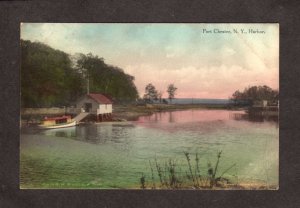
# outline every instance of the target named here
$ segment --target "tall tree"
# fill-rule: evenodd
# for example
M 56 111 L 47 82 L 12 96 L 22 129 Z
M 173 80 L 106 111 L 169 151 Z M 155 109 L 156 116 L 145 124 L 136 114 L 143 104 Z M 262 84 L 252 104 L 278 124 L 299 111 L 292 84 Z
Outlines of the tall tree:
M 99 56 L 95 56 L 90 53 L 86 54 L 88 55 L 80 54 L 79 55 L 79 59 L 77 60 L 77 64 L 76 66 L 78 70 L 78 72 L 82 74 L 83 78 L 85 79 L 86 85 L 86 93 L 89 94 L 90 92 L 90 85 L 91 87 L 90 80 L 94 77 L 92 76 L 96 74 L 101 76 L 100 72 L 104 69 L 106 65 L 105 66 L 104 59 L 102 58 L 97 57 Z
M 104 62 L 104 59 L 90 53 L 86 55 L 82 54 L 72 57 L 68 54 L 62 51 L 56 50 L 43 43 L 21 40 L 21 100 L 22 107 L 48 107 L 55 106 L 70 105 L 74 102 L 87 91 L 87 79 L 90 83 L 90 92 L 109 94 L 116 101 L 132 101 L 138 98 L 138 94 L 137 89 L 134 83 L 134 77 L 126 73 L 121 69 L 117 67 L 108 65 Z
M 144 99 L 149 102 L 150 101 L 157 100 L 158 98 L 158 93 L 155 87 L 152 83 L 149 83 L 145 88 L 145 90 Z
M 56 50 L 42 43 L 22 40 L 21 41 L 21 105 L 25 107 L 43 107 L 67 105 L 81 94 L 82 81 L 80 75 L 72 68 L 70 59 L 68 54 L 58 50 Z
M 174 84 L 169 84 L 168 87 L 167 91 L 168 93 L 168 97 L 170 101 L 171 102 L 173 101 L 171 100 L 175 98 L 176 91 L 177 89 Z
M 99 92 L 111 95 L 115 100 L 120 101 L 130 101 L 134 100 L 138 98 L 138 94 L 137 89 L 134 83 L 134 77 L 125 73 L 121 68 L 113 66 L 107 65 L 104 61 L 104 59 L 89 53 L 88 55 L 81 54 L 77 62 L 77 68 L 79 72 L 83 75 L 84 79 L 86 79 L 86 85 L 90 92 Z
M 162 104 L 162 98 L 163 92 L 161 91 L 160 90 L 157 94 L 157 96 L 160 104 L 161 102 Z

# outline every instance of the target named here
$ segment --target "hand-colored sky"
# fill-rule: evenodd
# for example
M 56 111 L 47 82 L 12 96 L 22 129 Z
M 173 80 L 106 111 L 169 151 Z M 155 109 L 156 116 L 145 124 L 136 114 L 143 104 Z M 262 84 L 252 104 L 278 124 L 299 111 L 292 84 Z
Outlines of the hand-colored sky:
M 279 24 L 273 24 L 109 24 L 45 23 L 21 23 L 21 39 L 43 42 L 54 48 L 71 54 L 80 53 L 92 53 L 104 58 L 106 63 L 123 68 L 125 72 L 135 76 L 135 83 L 140 94 L 143 95 L 145 86 L 149 83 L 153 83 L 158 90 L 164 92 L 164 96 L 167 96 L 166 89 L 169 83 L 174 83 L 178 89 L 176 97 L 186 98 L 190 97 L 197 98 L 227 98 L 237 89 L 242 90 L 248 86 L 265 84 L 278 90 L 279 84 Z M 230 30 L 232 33 L 204 33 L 202 29 L 211 30 Z M 265 34 L 249 34 L 248 29 L 265 31 Z M 248 34 L 242 34 L 242 28 Z M 235 28 L 239 33 L 233 33 Z

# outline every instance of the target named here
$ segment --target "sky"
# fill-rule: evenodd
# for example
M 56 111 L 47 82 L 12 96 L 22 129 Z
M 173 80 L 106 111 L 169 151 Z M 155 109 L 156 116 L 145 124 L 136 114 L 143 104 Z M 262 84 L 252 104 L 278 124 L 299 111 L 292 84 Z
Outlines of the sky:
M 135 83 L 141 97 L 145 92 L 145 87 L 148 83 L 152 83 L 158 91 L 163 92 L 163 97 L 167 97 L 167 86 L 172 83 L 178 88 L 175 97 L 180 98 L 220 98 L 227 99 L 237 90 L 242 90 L 247 87 L 255 85 L 267 85 L 274 89 L 279 89 L 279 24 L 180 24 L 176 23 L 168 24 L 158 23 L 154 24 L 92 23 L 21 23 L 21 39 L 42 42 L 52 47 L 73 55 L 77 53 L 90 53 L 103 57 L 106 63 L 120 67 L 127 73 L 135 77 Z M 248 30 L 261 31 L 261 33 L 254 33 Z

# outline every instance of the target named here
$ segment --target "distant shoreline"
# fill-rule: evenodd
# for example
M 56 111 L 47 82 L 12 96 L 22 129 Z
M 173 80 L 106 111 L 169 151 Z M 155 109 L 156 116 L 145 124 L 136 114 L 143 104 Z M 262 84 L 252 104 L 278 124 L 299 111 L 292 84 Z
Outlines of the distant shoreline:
M 220 98 L 173 98 L 170 102 L 170 99 L 166 98 L 161 98 L 161 100 L 164 100 L 168 102 L 168 104 L 173 105 L 171 104 L 188 105 L 196 105 L 200 104 L 200 105 L 204 104 L 211 105 L 228 105 L 232 104 L 232 101 L 230 99 Z M 152 102 L 155 104 L 160 104 L 158 100 Z
M 168 112 L 184 110 L 200 109 L 207 110 L 225 110 L 242 111 L 249 112 L 249 107 L 240 107 L 229 104 L 141 104 L 143 105 L 127 104 L 122 105 L 118 105 L 114 105 L 112 115 L 113 121 L 125 121 L 123 120 L 132 121 L 137 120 L 141 116 L 149 116 L 155 113 L 160 112 Z M 60 116 L 68 113 L 62 108 L 29 108 L 33 110 L 27 111 L 23 109 L 21 111 L 21 127 L 25 126 L 38 125 L 45 116 L 49 117 Z M 278 111 L 259 110 L 252 109 L 251 114 L 261 116 L 278 116 Z
M 199 109 L 230 110 L 246 110 L 243 108 L 238 108 L 231 105 L 219 104 L 147 104 L 141 105 L 128 104 L 124 105 L 113 105 L 113 119 L 118 120 L 135 120 L 139 118 L 137 117 L 151 115 L 156 112 L 167 112 L 181 110 L 195 109 Z M 60 116 L 66 111 L 62 108 L 26 108 L 28 109 L 32 109 L 33 111 L 27 111 L 24 109 L 21 110 L 21 126 L 28 125 L 34 125 L 40 123 L 41 119 L 46 116 Z M 50 113 L 49 109 L 55 109 L 54 113 Z
M 134 120 L 138 118 L 140 116 L 145 116 L 150 115 L 157 112 L 166 112 L 182 110 L 195 109 L 201 109 L 222 110 L 245 110 L 244 108 L 240 108 L 234 107 L 230 105 L 218 104 L 146 104 L 144 105 L 118 105 L 114 107 L 113 116 L 114 118 L 130 120 Z

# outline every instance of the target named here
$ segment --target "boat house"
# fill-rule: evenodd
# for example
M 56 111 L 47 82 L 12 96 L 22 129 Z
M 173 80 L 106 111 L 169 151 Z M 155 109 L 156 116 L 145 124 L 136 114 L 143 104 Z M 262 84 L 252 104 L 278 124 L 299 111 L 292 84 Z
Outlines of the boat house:
M 104 95 L 99 93 L 91 93 L 86 95 L 77 101 L 76 108 L 77 108 L 77 112 L 87 113 L 92 114 L 97 116 L 97 120 L 100 121 L 107 120 L 111 120 L 112 116 L 112 103 L 111 99 Z
M 266 100 L 257 100 L 259 101 L 254 101 L 253 107 L 267 107 L 268 105 L 268 101 Z

